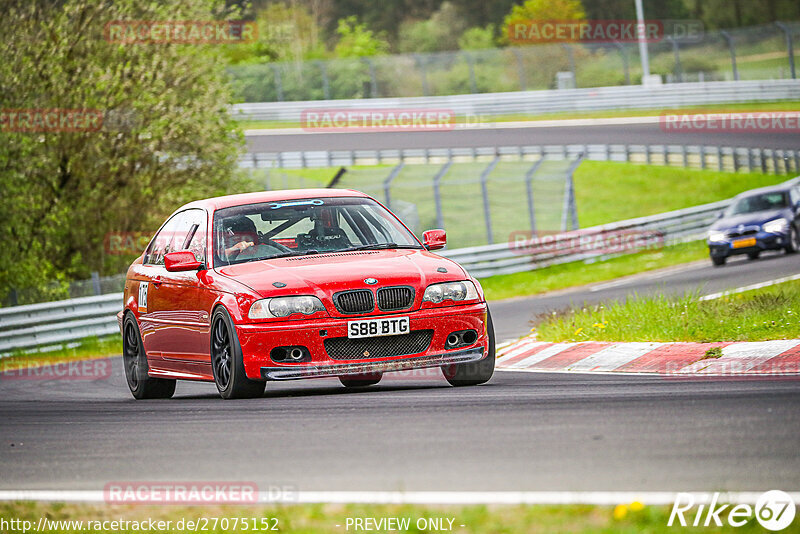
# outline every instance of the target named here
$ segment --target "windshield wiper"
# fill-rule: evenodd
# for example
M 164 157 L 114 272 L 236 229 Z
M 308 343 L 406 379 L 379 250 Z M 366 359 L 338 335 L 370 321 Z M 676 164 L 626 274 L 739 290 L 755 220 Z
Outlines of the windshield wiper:
M 315 249 L 310 249 L 305 251 L 299 252 L 286 252 L 279 254 L 273 255 L 262 259 L 273 259 L 289 257 L 298 256 L 303 256 L 308 255 L 319 254 L 319 251 Z
M 410 245 L 399 245 L 395 243 L 382 243 L 378 244 L 371 244 L 359 246 L 341 250 L 340 252 L 345 252 L 367 250 L 397 249 L 409 248 L 416 249 L 421 247 Z

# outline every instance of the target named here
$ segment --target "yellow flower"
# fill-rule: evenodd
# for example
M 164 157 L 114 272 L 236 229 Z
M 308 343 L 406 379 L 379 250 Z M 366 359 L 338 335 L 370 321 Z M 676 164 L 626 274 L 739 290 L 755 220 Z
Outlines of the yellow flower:
M 640 511 L 644 509 L 644 504 L 638 501 L 635 501 L 630 504 L 630 510 L 634 512 L 636 512 Z
M 614 508 L 613 515 L 614 519 L 618 520 L 622 520 L 627 515 L 628 507 L 623 504 L 619 504 Z
M 581 327 L 582 328 L 578 328 L 574 333 L 575 337 L 576 336 L 582 332 L 583 328 Z
M 603 329 L 605 328 L 605 324 L 603 323 L 595 323 L 593 326 L 597 328 Z

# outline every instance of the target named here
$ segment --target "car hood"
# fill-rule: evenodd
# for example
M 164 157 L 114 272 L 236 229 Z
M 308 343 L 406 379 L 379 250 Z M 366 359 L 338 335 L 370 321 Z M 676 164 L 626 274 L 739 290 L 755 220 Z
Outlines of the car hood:
M 736 227 L 740 225 L 748 226 L 755 225 L 762 225 L 767 222 L 780 217 L 789 217 L 788 213 L 786 209 L 774 210 L 743 214 L 722 218 L 713 224 L 710 229 L 713 230 L 724 230 Z
M 216 268 L 220 274 L 243 283 L 264 297 L 270 297 L 300 294 L 310 294 L 329 299 L 333 293 L 344 290 L 399 285 L 406 285 L 420 288 L 432 283 L 464 279 L 468 276 L 457 263 L 424 250 L 398 249 L 399 250 L 360 251 L 301 256 L 256 261 Z M 375 278 L 379 282 L 372 287 L 365 283 L 365 278 Z M 283 287 L 277 287 L 273 284 L 287 284 Z M 447 272 L 439 272 L 442 267 Z

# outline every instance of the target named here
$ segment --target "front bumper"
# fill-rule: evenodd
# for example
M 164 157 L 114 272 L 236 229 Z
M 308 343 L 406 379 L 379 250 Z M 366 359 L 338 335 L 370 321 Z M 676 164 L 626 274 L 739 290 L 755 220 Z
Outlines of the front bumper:
M 789 234 L 760 232 L 756 234 L 748 237 L 756 239 L 755 245 L 747 247 L 742 247 L 734 248 L 734 244 L 736 240 L 745 238 L 740 238 L 718 242 L 708 242 L 709 252 L 712 257 L 727 257 L 735 255 L 752 253 L 770 250 L 779 250 L 789 245 Z
M 482 356 L 488 347 L 488 336 L 486 330 L 486 318 L 487 310 L 485 302 L 459 306 L 449 306 L 414 310 L 406 313 L 381 314 L 348 318 L 338 317 L 319 319 L 236 325 L 237 334 L 242 350 L 245 373 L 251 379 L 268 379 L 275 380 L 316 376 L 333 376 L 339 374 L 356 374 L 381 371 L 386 363 L 393 370 L 461 363 L 462 352 L 476 350 Z M 347 338 L 348 321 L 408 315 L 411 331 L 428 330 L 432 332 L 427 348 L 419 352 L 412 350 L 394 355 L 365 355 L 356 357 L 330 357 L 325 342 L 331 338 Z M 276 346 L 301 346 L 307 348 L 311 357 L 310 361 L 292 363 L 283 361 L 277 362 L 270 357 L 270 351 Z M 478 332 L 478 339 L 470 345 L 447 350 L 445 341 L 449 333 L 470 329 Z M 471 362 L 474 355 L 464 360 Z M 457 361 L 449 361 L 452 356 Z
M 374 362 L 313 366 L 279 367 L 261 367 L 261 374 L 263 379 L 277 381 L 307 378 L 334 377 L 355 374 L 366 374 L 436 367 L 453 364 L 476 362 L 487 356 L 482 346 L 468 350 L 416 357 Z

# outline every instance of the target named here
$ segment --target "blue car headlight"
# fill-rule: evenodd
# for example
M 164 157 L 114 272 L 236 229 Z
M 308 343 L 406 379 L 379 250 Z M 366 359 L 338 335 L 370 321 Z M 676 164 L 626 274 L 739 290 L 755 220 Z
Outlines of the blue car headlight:
M 713 230 L 709 232 L 708 236 L 708 240 L 711 242 L 722 242 L 726 240 L 726 236 L 725 232 L 717 231 L 713 231 Z
M 768 222 L 764 224 L 762 228 L 764 232 L 771 233 L 782 234 L 788 232 L 789 222 L 786 218 L 780 218 Z

